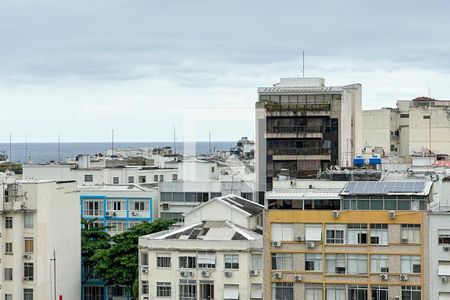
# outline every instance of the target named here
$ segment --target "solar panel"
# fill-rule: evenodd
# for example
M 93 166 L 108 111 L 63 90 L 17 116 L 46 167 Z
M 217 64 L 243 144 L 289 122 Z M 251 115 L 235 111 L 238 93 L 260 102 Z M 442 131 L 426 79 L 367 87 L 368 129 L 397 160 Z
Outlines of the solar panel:
M 424 191 L 425 186 L 425 182 L 387 182 L 365 181 L 359 181 L 355 182 L 349 182 L 344 190 L 350 194 L 377 194 L 400 193 L 419 193 Z

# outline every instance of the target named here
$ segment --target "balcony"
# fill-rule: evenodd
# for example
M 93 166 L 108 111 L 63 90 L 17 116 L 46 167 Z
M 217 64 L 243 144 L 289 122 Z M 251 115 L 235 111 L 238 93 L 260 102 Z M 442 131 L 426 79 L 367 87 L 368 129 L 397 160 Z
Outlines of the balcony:
M 323 126 L 295 126 L 297 127 L 291 126 L 278 126 L 276 127 L 271 127 L 267 128 L 266 138 L 301 138 L 322 139 L 323 137 Z

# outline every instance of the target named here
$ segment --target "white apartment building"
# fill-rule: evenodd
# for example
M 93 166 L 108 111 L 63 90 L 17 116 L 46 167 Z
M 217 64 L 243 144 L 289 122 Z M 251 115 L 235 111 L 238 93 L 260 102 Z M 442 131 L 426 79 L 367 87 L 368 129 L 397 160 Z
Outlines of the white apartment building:
M 215 198 L 197 207 L 185 215 L 185 225 L 180 228 L 144 236 L 139 239 L 139 281 L 140 299 L 178 299 L 182 300 L 195 299 L 262 299 L 262 253 L 261 216 L 263 209 L 261 205 L 234 195 Z
M 80 280 L 80 258 L 81 260 L 79 197 L 76 182 L 72 181 L 52 181 L 18 180 L 13 176 L 9 176 L 4 173 L 0 173 L 0 184 L 1 188 L 0 199 L 0 237 L 0 265 L 2 269 L 0 298 L 7 300 L 16 299 L 31 300 L 36 299 L 43 300 L 54 299 L 54 286 L 56 281 L 56 296 L 65 299 L 79 299 L 81 285 Z M 56 264 L 56 279 L 55 276 L 55 262 Z
M 387 108 L 363 111 L 363 142 L 367 145 L 380 148 L 386 156 L 407 156 L 417 153 L 426 153 L 431 150 L 434 154 L 443 154 L 450 155 L 450 101 L 437 100 L 425 97 L 419 97 L 412 100 L 401 100 L 397 101 L 396 108 Z
M 226 163 L 220 163 L 215 161 L 197 160 L 188 160 L 178 164 L 178 169 L 179 179 L 176 181 L 159 183 L 159 194 L 160 206 L 159 210 L 161 218 L 165 219 L 180 220 L 183 213 L 187 213 L 195 207 L 204 202 L 216 197 L 229 194 L 235 194 L 253 201 L 254 183 L 254 173 L 249 171 L 244 165 L 235 161 Z

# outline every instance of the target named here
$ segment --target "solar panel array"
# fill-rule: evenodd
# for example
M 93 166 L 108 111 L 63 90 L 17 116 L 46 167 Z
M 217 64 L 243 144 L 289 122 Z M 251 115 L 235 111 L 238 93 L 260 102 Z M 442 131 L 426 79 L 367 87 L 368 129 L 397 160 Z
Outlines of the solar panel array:
M 354 181 L 348 183 L 344 190 L 344 192 L 351 194 L 377 194 L 400 193 L 420 193 L 424 191 L 425 187 L 425 182 L 393 182 L 371 181 Z

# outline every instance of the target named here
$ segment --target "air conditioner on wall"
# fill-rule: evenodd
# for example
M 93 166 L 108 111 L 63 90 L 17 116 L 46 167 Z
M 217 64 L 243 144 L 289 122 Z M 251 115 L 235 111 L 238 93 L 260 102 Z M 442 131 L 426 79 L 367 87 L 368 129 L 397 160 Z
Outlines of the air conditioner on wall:
M 283 274 L 279 272 L 277 272 L 273 274 L 273 277 L 276 279 L 281 279 L 283 276 Z
M 408 281 L 408 275 L 404 274 L 401 274 L 399 277 L 400 281 Z
M 313 242 L 307 242 L 306 245 L 307 248 L 311 248 L 309 249 L 315 248 L 315 243 Z
M 389 280 L 388 279 L 388 274 L 383 273 L 381 274 L 380 275 L 380 280 L 385 281 Z
M 258 270 L 250 270 L 250 276 L 257 276 L 259 274 Z

